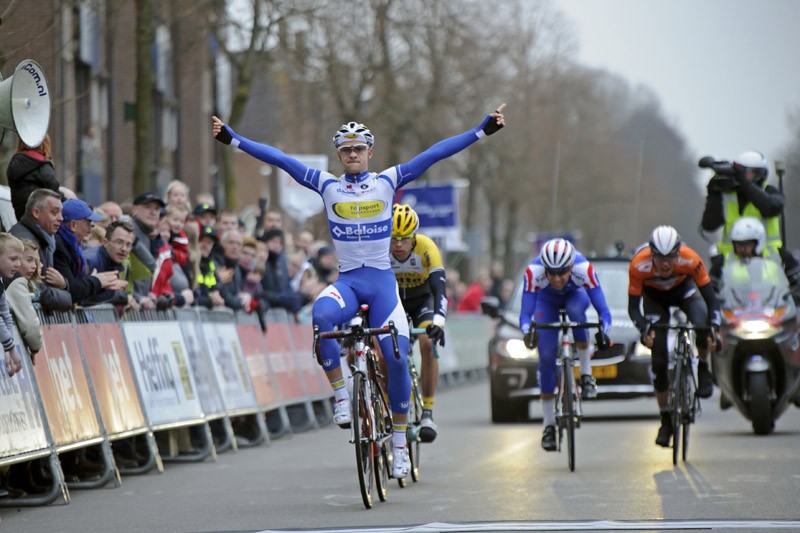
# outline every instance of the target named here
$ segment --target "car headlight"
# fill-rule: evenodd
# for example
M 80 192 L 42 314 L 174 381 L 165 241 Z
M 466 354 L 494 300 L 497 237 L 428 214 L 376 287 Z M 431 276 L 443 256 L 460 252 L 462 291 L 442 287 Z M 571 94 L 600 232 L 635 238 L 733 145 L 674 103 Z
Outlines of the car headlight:
M 637 357 L 651 357 L 652 353 L 650 348 L 648 348 L 640 342 L 636 342 L 635 350 L 634 355 Z
M 521 339 L 508 339 L 498 341 L 497 347 L 499 355 L 514 359 L 538 359 L 538 349 L 529 350 Z

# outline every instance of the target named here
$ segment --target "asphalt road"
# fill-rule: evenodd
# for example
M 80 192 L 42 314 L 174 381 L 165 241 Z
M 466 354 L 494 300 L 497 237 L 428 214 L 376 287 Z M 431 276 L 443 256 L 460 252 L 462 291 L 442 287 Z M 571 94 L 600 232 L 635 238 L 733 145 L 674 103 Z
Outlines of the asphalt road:
M 792 406 L 778 422 L 775 434 L 765 437 L 753 436 L 749 423 L 734 410 L 720 412 L 715 398 L 704 402 L 704 411 L 692 433 L 688 463 L 672 468 L 671 451 L 653 445 L 657 426 L 654 399 L 584 403 L 587 419 L 577 433 L 577 471 L 569 473 L 565 454 L 543 452 L 539 446 L 540 423 L 494 425 L 489 422 L 488 382 L 484 382 L 445 390 L 437 397 L 436 416 L 441 434 L 435 443 L 423 445 L 421 481 L 401 490 L 394 481 L 390 486 L 389 501 L 367 511 L 361 502 L 349 433 L 332 426 L 275 440 L 270 445 L 221 454 L 216 462 L 166 465 L 165 472 L 123 478 L 122 487 L 71 492 L 71 503 L 38 508 L 0 509 L 0 530 L 18 533 L 65 532 L 219 532 L 294 529 L 379 528 L 383 531 L 634 530 L 800 530 L 800 410 Z

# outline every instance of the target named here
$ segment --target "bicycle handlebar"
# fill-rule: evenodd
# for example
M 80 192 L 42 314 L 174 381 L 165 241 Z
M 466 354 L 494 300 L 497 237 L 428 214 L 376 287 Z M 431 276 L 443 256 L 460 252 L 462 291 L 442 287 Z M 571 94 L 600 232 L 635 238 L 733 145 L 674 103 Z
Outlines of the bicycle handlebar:
M 534 322 L 531 323 L 531 329 L 553 329 L 576 328 L 595 328 L 602 329 L 602 323 L 598 322 L 574 322 L 566 321 L 564 322 L 538 323 Z
M 653 329 L 670 330 L 682 330 L 704 332 L 710 332 L 713 328 L 710 326 L 697 326 L 693 324 L 689 323 L 681 323 L 674 325 L 670 324 L 658 323 L 650 323 L 649 327 Z
M 339 339 L 360 336 L 371 336 L 383 334 L 391 334 L 393 328 L 390 326 L 386 326 L 381 328 L 372 328 L 350 327 L 343 330 L 337 330 L 319 333 L 319 337 L 322 339 Z
M 412 336 L 427 335 L 426 328 L 420 328 L 411 328 L 410 333 Z M 439 353 L 438 348 L 436 343 L 432 343 L 433 349 L 433 354 L 435 359 L 439 359 Z

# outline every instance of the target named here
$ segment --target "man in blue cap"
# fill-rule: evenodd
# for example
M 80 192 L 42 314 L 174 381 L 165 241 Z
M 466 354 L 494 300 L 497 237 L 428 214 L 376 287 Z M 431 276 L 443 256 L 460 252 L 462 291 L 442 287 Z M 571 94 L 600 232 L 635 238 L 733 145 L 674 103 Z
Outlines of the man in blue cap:
M 94 213 L 91 207 L 82 200 L 76 198 L 66 200 L 63 204 L 62 214 L 63 220 L 55 235 L 56 247 L 54 255 L 54 266 L 63 276 L 67 282 L 67 289 L 71 294 L 73 302 L 80 305 L 85 302 L 96 301 L 97 296 L 105 289 L 113 291 L 124 289 L 128 281 L 118 279 L 118 271 L 101 272 L 89 271 L 83 252 L 83 246 L 91 233 L 94 222 L 101 221 L 103 217 Z

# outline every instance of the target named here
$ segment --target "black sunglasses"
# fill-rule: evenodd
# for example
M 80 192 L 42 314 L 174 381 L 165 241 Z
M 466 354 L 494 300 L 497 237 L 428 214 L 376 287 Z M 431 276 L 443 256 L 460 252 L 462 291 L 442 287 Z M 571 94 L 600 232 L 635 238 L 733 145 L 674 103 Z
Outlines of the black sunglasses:
M 550 276 L 561 276 L 570 272 L 571 271 L 571 267 L 564 267 L 566 268 L 556 269 L 550 269 L 546 268 L 545 273 Z

